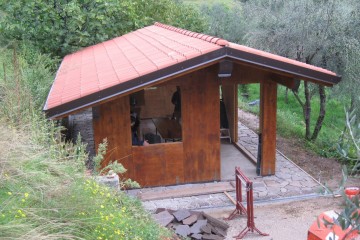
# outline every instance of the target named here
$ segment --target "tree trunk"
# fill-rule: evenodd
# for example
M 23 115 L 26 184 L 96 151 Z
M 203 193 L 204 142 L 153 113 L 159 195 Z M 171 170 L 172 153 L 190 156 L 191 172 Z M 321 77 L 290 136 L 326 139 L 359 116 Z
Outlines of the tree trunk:
M 305 103 L 303 107 L 304 118 L 305 122 L 306 130 L 305 135 L 305 139 L 310 140 L 311 140 L 311 135 L 310 130 L 311 124 L 310 126 L 311 110 L 311 98 L 310 94 L 309 85 L 307 81 L 304 81 L 304 87 L 305 99 Z
M 315 126 L 314 131 L 311 138 L 312 141 L 316 140 L 320 131 L 322 127 L 322 126 L 326 111 L 326 96 L 325 87 L 319 85 L 318 88 L 320 100 L 320 110 L 318 118 Z

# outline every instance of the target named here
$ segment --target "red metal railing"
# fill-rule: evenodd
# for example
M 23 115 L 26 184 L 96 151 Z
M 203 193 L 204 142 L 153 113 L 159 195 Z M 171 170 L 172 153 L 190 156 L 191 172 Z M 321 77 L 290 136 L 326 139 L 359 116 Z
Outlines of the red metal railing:
M 242 173 L 239 167 L 235 167 L 236 190 L 236 209 L 228 216 L 227 221 L 233 219 L 237 215 L 247 214 L 247 226 L 236 236 L 233 237 L 237 239 L 242 239 L 248 232 L 252 232 L 256 231 L 258 233 L 263 236 L 268 236 L 268 234 L 262 232 L 255 227 L 254 217 L 253 198 L 253 185 L 251 181 Z M 243 204 L 242 193 L 242 183 L 244 183 L 246 190 L 246 208 Z

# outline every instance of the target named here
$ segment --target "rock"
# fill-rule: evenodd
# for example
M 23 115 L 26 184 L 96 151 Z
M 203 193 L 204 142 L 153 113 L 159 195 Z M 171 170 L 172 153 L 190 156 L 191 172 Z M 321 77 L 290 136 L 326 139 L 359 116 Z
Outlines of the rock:
M 176 228 L 175 233 L 181 236 L 186 237 L 190 234 L 190 227 L 187 225 L 178 225 Z
M 204 234 L 202 237 L 202 239 L 211 240 L 223 240 L 224 238 L 225 237 L 221 237 L 217 235 L 211 234 Z
M 186 218 L 187 218 L 191 215 L 189 211 L 187 210 L 181 209 L 177 211 L 173 213 L 173 214 L 177 221 L 179 221 L 179 222 Z
M 203 213 L 204 216 L 208 221 L 209 222 L 215 227 L 219 227 L 226 230 L 227 228 L 228 230 L 229 226 L 228 224 L 213 217 L 205 213 Z
M 211 225 L 207 224 L 208 225 L 203 226 L 200 228 L 202 232 L 203 231 L 205 233 L 211 234 Z
M 187 218 L 182 221 L 184 223 L 182 224 L 189 225 L 190 225 L 197 221 L 198 218 L 197 215 L 191 215 L 191 216 Z
M 156 222 L 165 227 L 174 220 L 174 216 L 169 213 L 169 212 L 165 210 L 166 211 L 163 211 L 153 215 L 153 219 L 154 218 Z
M 191 237 L 193 239 L 198 239 L 196 240 L 200 239 L 198 240 L 202 239 L 202 236 L 204 235 L 200 234 L 192 234 Z
M 119 177 L 116 173 L 115 175 L 109 176 L 99 176 L 95 177 L 95 180 L 100 184 L 106 185 L 107 186 L 111 188 L 114 188 L 118 190 L 120 189 L 119 181 Z
M 155 214 L 157 214 L 166 210 L 165 208 L 157 208 L 155 212 Z M 168 212 L 169 212 L 169 211 L 168 210 Z
M 201 232 L 201 227 L 205 226 L 207 224 L 207 220 L 206 219 L 204 220 L 199 220 L 190 228 L 190 232 L 196 234 Z
M 226 237 L 227 234 L 226 231 L 221 228 L 217 227 L 213 228 L 215 229 L 214 233 L 220 236 Z

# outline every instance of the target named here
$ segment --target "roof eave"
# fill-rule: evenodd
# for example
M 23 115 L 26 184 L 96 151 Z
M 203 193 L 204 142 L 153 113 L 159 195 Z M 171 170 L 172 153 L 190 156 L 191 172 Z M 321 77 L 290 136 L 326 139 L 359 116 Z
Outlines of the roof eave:
M 280 61 L 255 54 L 247 52 L 232 48 L 227 48 L 227 53 L 229 57 L 235 60 L 257 66 L 262 67 L 273 70 L 280 73 L 286 73 L 303 80 L 307 80 L 323 85 L 328 86 L 332 86 L 336 84 L 341 81 L 341 76 L 333 75 L 321 72 L 311 69 L 299 66 L 294 65 L 290 63 Z
M 137 89 L 140 89 L 158 82 L 165 80 L 169 78 L 178 76 L 196 69 L 200 69 L 215 63 L 222 59 L 227 58 L 243 63 L 265 68 L 270 69 L 280 74 L 285 73 L 300 79 L 307 80 L 326 86 L 332 86 L 341 80 L 340 76 L 328 74 L 304 67 L 254 54 L 229 47 L 224 47 L 219 49 L 159 70 L 139 77 L 127 82 L 121 83 L 114 86 L 69 102 L 63 104 L 50 109 L 44 109 L 45 112 L 49 119 L 55 119 L 64 117 L 72 113 L 111 99 L 127 93 L 130 93 Z

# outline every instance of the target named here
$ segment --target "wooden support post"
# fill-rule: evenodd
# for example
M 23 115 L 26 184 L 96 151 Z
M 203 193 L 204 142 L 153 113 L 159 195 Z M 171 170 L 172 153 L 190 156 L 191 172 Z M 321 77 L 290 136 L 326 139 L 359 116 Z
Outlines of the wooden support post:
M 227 115 L 228 121 L 229 123 L 230 135 L 232 142 L 237 142 L 238 140 L 238 99 L 237 84 L 223 84 L 222 87 L 222 95 L 226 108 Z M 225 79 L 224 82 L 226 81 Z
M 276 121 L 277 99 L 277 83 L 273 81 L 269 80 L 265 80 L 260 83 L 260 125 L 261 141 L 262 145 L 261 150 L 261 176 L 274 175 L 275 173 L 276 151 Z

